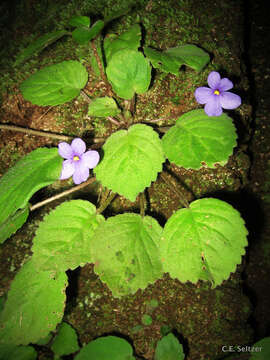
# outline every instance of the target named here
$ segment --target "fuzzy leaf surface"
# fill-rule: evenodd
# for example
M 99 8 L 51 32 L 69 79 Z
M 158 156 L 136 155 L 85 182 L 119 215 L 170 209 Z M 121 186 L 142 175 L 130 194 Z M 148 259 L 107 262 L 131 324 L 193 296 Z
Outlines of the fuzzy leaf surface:
M 0 180 L 0 225 L 18 210 L 26 207 L 30 198 L 35 192 L 44 187 L 51 184 L 59 179 L 62 167 L 62 159 L 58 154 L 58 148 L 53 148 L 49 149 L 45 148 L 40 148 L 33 151 L 18 161 L 15 166 L 9 169 L 8 172 L 3 175 Z
M 16 66 L 29 59 L 32 55 L 40 53 L 42 50 L 68 33 L 66 30 L 61 30 L 53 32 L 44 35 L 44 36 L 40 37 L 19 53 L 17 57 L 16 56 L 15 66 Z
M 77 336 L 76 332 L 73 328 L 72 326 L 65 322 L 63 322 L 60 326 L 57 334 L 53 341 L 53 342 L 51 346 L 51 350 L 59 357 L 71 354 L 79 350 L 80 348 L 78 344 Z
M 109 97 L 101 97 L 103 98 L 99 98 L 93 99 L 89 105 L 88 110 L 88 115 L 97 117 L 101 117 L 114 116 L 120 113 L 120 110 L 117 105 L 114 99 Z
M 118 96 L 125 99 L 131 99 L 135 93 L 142 94 L 146 92 L 150 84 L 151 78 L 151 67 L 149 62 L 143 55 L 143 54 L 137 51 L 129 49 L 124 49 L 115 53 L 111 58 L 106 69 L 106 72 L 108 79 L 111 84 L 113 89 Z
M 32 260 L 37 269 L 46 270 L 65 271 L 69 269 L 73 270 L 79 266 L 83 266 L 86 262 L 91 262 L 91 243 L 94 231 L 104 219 L 102 215 L 97 215 L 95 206 L 88 201 L 80 200 L 72 200 L 63 203 L 44 217 L 44 218 L 36 232 L 32 247 L 33 255 Z
M 67 277 L 65 273 L 57 273 L 50 271 L 37 271 L 30 260 L 20 269 L 12 283 L 4 309 L 0 315 L 0 344 L 25 345 L 31 343 L 35 343 L 41 338 L 46 336 L 49 332 L 54 330 L 56 326 L 62 319 L 64 311 L 66 295 L 65 294 L 65 289 L 67 285 Z
M 105 337 L 101 337 L 96 339 L 92 341 L 82 348 L 79 354 L 75 356 L 74 360 L 87 360 L 92 359 L 101 360 L 134 360 L 136 359 L 132 356 L 133 352 L 132 346 L 125 340 L 119 337 L 113 336 L 107 336 Z
M 166 155 L 169 160 L 179 166 L 189 169 L 198 169 L 204 166 L 214 168 L 216 164 L 224 165 L 228 162 L 229 156 L 233 154 L 233 149 L 236 145 L 236 141 L 237 137 L 236 130 L 231 118 L 224 113 L 219 117 L 206 115 L 203 109 L 190 111 L 186 113 L 177 120 L 175 125 L 166 133 L 162 139 L 163 147 Z
M 182 346 L 177 339 L 172 333 L 171 333 L 166 336 L 165 336 L 160 340 L 158 341 L 157 346 L 155 352 L 154 360 L 184 360 L 185 357 Z
M 4 222 L 0 224 L 0 243 L 2 243 L 20 228 L 26 221 L 28 217 L 29 213 L 29 208 L 27 205 L 25 208 L 17 210 L 14 214 L 7 218 Z
M 102 281 L 106 283 L 112 292 L 114 297 L 120 297 L 129 294 L 135 293 L 139 288 L 143 289 L 149 284 L 154 282 L 162 276 L 163 272 L 159 249 L 162 229 L 156 220 L 146 215 L 143 219 L 139 214 L 125 213 L 109 218 L 97 228 L 92 243 L 93 258 L 95 265 L 94 271 L 99 275 Z
M 191 203 L 189 208 L 181 209 L 177 211 L 170 217 L 165 226 L 161 244 L 161 252 L 163 261 L 164 271 L 169 272 L 171 277 L 179 279 L 182 282 L 190 281 L 195 284 L 198 280 L 207 280 L 211 282 L 214 287 L 220 284 L 230 276 L 230 273 L 235 271 L 237 265 L 241 263 L 241 257 L 244 255 L 247 244 L 247 231 L 243 220 L 238 211 L 226 202 L 212 198 L 203 198 L 195 201 Z
M 197 71 L 201 71 L 206 65 L 210 61 L 210 57 L 205 51 L 194 45 L 189 44 L 181 46 L 171 48 L 165 51 L 160 51 L 153 49 L 149 47 L 144 48 L 144 52 L 147 57 L 151 62 L 154 67 L 166 72 L 173 73 L 171 74 L 178 75 L 179 73 L 179 68 L 183 65 L 188 66 Z
M 65 61 L 54 65 L 48 66 L 36 72 L 21 84 L 20 88 L 25 99 L 36 105 L 45 106 L 53 106 L 62 104 L 71 100 L 79 95 L 80 91 L 86 84 L 88 80 L 88 74 L 84 66 L 77 61 L 69 60 L 71 61 Z
M 164 161 L 164 157 L 161 140 L 159 138 L 157 133 L 149 126 L 142 124 L 137 124 L 132 126 L 127 130 L 121 130 L 116 132 L 109 137 L 103 147 L 104 157 L 94 170 L 97 178 L 104 186 L 124 196 L 134 202 L 138 194 L 151 184 L 151 182 L 156 180 L 158 172 L 162 171 L 162 164 Z

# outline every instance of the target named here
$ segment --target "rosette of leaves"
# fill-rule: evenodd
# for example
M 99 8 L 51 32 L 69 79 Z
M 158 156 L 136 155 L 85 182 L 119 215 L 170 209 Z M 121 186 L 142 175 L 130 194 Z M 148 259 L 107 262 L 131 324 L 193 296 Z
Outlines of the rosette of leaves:
M 139 214 L 127 213 L 109 218 L 96 229 L 91 245 L 93 262 L 95 263 L 94 271 L 99 275 L 102 281 L 106 283 L 112 292 L 114 297 L 118 297 L 134 293 L 140 288 L 144 289 L 148 284 L 152 283 L 162 276 L 163 272 L 161 260 L 159 251 L 162 229 L 156 220 L 148 216 L 142 218 Z
M 190 44 L 179 46 L 165 50 L 166 51 L 160 51 L 147 47 L 144 48 L 144 52 L 146 56 L 151 62 L 152 66 L 161 70 L 167 73 L 171 73 L 175 75 L 179 75 L 179 70 L 182 65 L 185 65 L 197 71 L 201 71 L 207 64 L 210 60 L 209 55 L 205 51 L 198 47 L 194 45 Z
M 162 171 L 162 164 L 164 161 L 164 155 L 162 145 L 157 133 L 149 126 L 141 124 L 132 125 L 128 130 L 121 130 L 116 132 L 109 137 L 103 147 L 104 157 L 94 170 L 97 179 L 106 187 L 124 196 L 130 200 L 135 202 L 136 196 L 152 183 L 151 182 L 156 180 L 158 172 Z
M 40 148 L 33 151 L 21 159 L 1 177 L 0 182 L 0 242 L 4 241 L 25 223 L 29 213 L 29 208 L 28 201 L 35 192 L 42 188 L 55 182 L 60 176 L 62 165 L 62 161 L 58 154 L 58 150 L 55 148 L 48 149 L 44 148 Z
M 161 254 L 163 262 L 164 271 L 169 273 L 172 278 L 176 278 L 183 282 L 190 281 L 195 284 L 198 280 L 207 280 L 211 282 L 213 287 L 219 285 L 229 277 L 230 273 L 235 271 L 237 265 L 241 263 L 241 257 L 244 255 L 247 244 L 247 231 L 243 220 L 238 211 L 226 202 L 212 198 L 203 198 L 195 201 L 191 203 L 189 208 L 181 209 L 177 211 L 170 217 L 165 226 L 161 243 Z
M 163 147 L 166 155 L 169 160 L 179 166 L 189 169 L 198 169 L 204 166 L 214 168 L 216 164 L 224 165 L 228 162 L 229 156 L 233 154 L 233 149 L 236 145 L 236 141 L 237 137 L 236 130 L 231 118 L 226 114 L 216 117 L 206 115 L 203 109 L 191 111 L 182 115 L 164 136 L 162 140 Z
M 84 66 L 77 61 L 70 60 L 46 67 L 36 72 L 21 84 L 20 89 L 25 99 L 37 105 L 44 106 L 53 106 L 62 104 L 71 100 L 78 96 L 81 90 L 86 84 L 88 80 L 88 74 Z

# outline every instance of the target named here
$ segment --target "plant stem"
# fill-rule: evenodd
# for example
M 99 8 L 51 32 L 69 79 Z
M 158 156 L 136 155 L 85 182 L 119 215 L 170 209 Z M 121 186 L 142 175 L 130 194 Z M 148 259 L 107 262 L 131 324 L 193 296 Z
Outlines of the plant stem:
M 40 136 L 45 137 L 58 139 L 59 140 L 68 141 L 74 138 L 75 137 L 71 136 L 61 135 L 49 132 L 35 130 L 21 127 L 13 125 L 1 124 L 0 125 L 0 129 L 7 130 L 16 131 L 26 133 L 32 135 Z
M 30 211 L 36 210 L 36 209 L 45 205 L 51 202 L 60 198 L 68 195 L 83 188 L 92 183 L 97 180 L 95 179 L 97 178 L 93 177 L 91 178 L 85 182 L 61 193 L 53 196 L 49 198 L 34 205 L 30 205 Z
M 88 103 L 92 103 L 90 102 L 92 101 L 83 89 L 82 91 L 81 89 L 80 94 Z
M 175 192 L 181 200 L 180 201 L 183 206 L 187 208 L 189 208 L 189 204 L 188 202 L 178 190 L 173 186 L 171 182 L 169 182 L 167 178 L 161 173 L 160 175 L 164 182 L 169 186 L 171 190 Z
M 99 207 L 96 211 L 97 214 L 101 214 L 109 205 L 117 194 L 113 193 L 111 193 L 102 204 L 101 203 Z
M 145 216 L 145 198 L 144 193 L 143 191 L 140 195 L 140 214 L 142 218 Z
M 108 89 L 108 92 L 110 96 L 113 96 L 113 92 L 112 91 L 111 86 L 107 80 L 107 78 L 104 72 L 104 70 L 103 65 L 97 50 L 96 45 L 94 40 L 91 41 L 91 46 L 93 50 L 93 52 L 97 62 L 101 77 L 103 81 L 106 85 Z
M 120 122 L 117 121 L 117 120 L 110 116 L 107 116 L 107 119 L 112 123 L 118 126 L 120 126 Z

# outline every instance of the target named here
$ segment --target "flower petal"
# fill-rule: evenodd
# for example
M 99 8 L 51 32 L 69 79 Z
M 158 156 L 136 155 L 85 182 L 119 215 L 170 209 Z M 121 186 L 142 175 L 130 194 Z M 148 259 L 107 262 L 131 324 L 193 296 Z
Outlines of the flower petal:
M 220 102 L 220 96 L 213 96 L 210 101 L 208 101 L 204 108 L 205 112 L 208 116 L 220 116 L 222 113 L 222 108 Z
M 89 169 L 93 169 L 98 163 L 100 159 L 99 153 L 97 151 L 91 150 L 89 151 L 88 151 L 82 155 L 81 162 L 83 166 L 89 168 Z
M 75 171 L 73 175 L 73 180 L 75 184 L 79 184 L 87 180 L 89 176 L 89 169 L 83 165 L 81 161 L 79 161 L 75 163 Z
M 208 79 L 207 79 L 209 87 L 213 89 L 217 89 L 219 87 L 220 79 L 221 81 L 220 74 L 217 72 L 213 71 L 208 75 Z
M 200 104 L 205 104 L 209 101 L 211 96 L 213 96 L 213 90 L 208 88 L 209 87 L 200 87 L 196 89 L 194 95 L 196 99 L 196 101 Z
M 66 142 L 62 142 L 58 144 L 58 152 L 60 156 L 66 159 L 72 159 L 73 155 L 73 151 L 71 146 L 67 143 Z
M 72 141 L 71 146 L 73 150 L 75 154 L 76 152 L 76 155 L 81 155 L 85 152 L 86 148 L 86 144 L 85 143 L 82 139 L 78 138 L 76 138 Z
M 75 166 L 73 161 L 71 160 L 64 160 L 62 166 L 62 171 L 60 177 L 61 180 L 67 179 L 72 176 L 75 170 Z
M 221 106 L 225 109 L 234 109 L 240 106 L 241 104 L 241 100 L 240 96 L 237 95 L 230 92 L 225 92 L 221 94 L 220 95 L 220 102 Z
M 218 88 L 219 91 L 222 92 L 229 90 L 233 88 L 233 83 L 227 78 L 222 78 L 219 83 Z

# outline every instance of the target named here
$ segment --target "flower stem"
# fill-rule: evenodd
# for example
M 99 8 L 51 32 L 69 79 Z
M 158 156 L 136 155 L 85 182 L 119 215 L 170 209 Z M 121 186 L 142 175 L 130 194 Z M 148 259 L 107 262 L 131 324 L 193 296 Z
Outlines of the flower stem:
M 30 205 L 30 211 L 36 210 L 36 209 L 45 205 L 51 202 L 60 198 L 68 195 L 83 188 L 92 183 L 97 180 L 95 179 L 97 178 L 93 177 L 91 178 L 85 182 L 70 189 L 62 192 L 62 193 L 55 195 L 49 198 L 34 205 Z
M 106 198 L 107 199 L 103 202 L 102 202 L 96 211 L 97 214 L 101 214 L 109 205 L 115 197 L 118 194 L 112 193 Z
M 168 185 L 171 190 L 177 194 L 180 199 L 180 202 L 184 207 L 189 208 L 189 204 L 187 200 L 184 197 L 172 184 L 163 174 L 162 172 L 160 175 L 164 182 Z
M 59 139 L 57 140 L 69 141 L 73 139 L 74 138 L 73 136 L 61 135 L 54 133 L 42 131 L 35 130 L 21 127 L 13 125 L 1 124 L 0 125 L 0 129 L 7 130 L 16 131 L 26 133 L 32 135 L 40 136 L 45 137 Z

